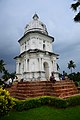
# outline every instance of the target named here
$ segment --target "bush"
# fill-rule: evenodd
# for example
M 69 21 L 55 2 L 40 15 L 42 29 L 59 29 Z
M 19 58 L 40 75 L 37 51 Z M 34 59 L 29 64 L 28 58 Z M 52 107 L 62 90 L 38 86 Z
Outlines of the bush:
M 42 105 L 47 105 L 56 107 L 60 108 L 64 108 L 67 107 L 66 100 L 64 99 L 59 98 L 55 97 L 47 96 L 42 97 L 40 98 L 41 104 Z
M 54 97 L 50 97 L 49 101 L 49 105 L 52 106 L 59 108 L 66 108 L 67 106 L 66 100 L 61 98 Z
M 27 109 L 35 108 L 41 106 L 41 102 L 39 98 L 28 98 L 30 99 L 23 100 L 19 100 L 15 99 L 14 102 L 15 100 L 15 104 L 14 109 L 18 111 L 29 110 Z
M 64 99 L 55 97 L 48 96 L 44 96 L 35 98 L 32 98 L 24 100 L 18 100 L 16 99 L 14 100 L 16 104 L 15 103 L 14 109 L 17 111 L 22 111 L 34 108 L 39 107 L 45 105 L 52 106 L 58 108 L 66 108 L 70 106 L 72 107 L 73 106 L 80 105 L 80 95 L 76 95 L 78 96 L 74 96 L 69 98 Z
M 41 105 L 49 105 L 49 101 L 51 97 L 49 96 L 43 96 L 39 98 L 41 102 Z
M 68 106 L 73 106 L 80 105 L 80 95 L 76 95 L 78 96 L 73 96 L 69 98 L 66 99 L 67 105 Z
M 4 116 L 6 114 L 11 110 L 15 103 L 13 102 L 13 98 L 11 97 L 10 96 L 8 91 L 4 90 L 1 88 L 0 89 L 0 116 Z
M 15 110 L 20 111 L 28 110 L 29 109 L 39 107 L 43 105 L 47 105 L 56 107 L 60 108 L 64 108 L 68 106 L 67 105 L 66 100 L 54 97 L 47 96 L 43 96 L 43 97 L 32 98 L 24 100 L 19 100 L 15 99 L 16 106 L 15 104 L 14 108 Z

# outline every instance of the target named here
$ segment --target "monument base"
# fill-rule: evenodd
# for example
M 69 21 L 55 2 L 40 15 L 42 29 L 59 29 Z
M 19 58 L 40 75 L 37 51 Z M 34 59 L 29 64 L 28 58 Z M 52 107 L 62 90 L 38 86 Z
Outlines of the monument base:
M 33 81 L 35 82 L 31 81 L 23 82 L 19 82 L 15 84 L 14 83 L 12 87 L 8 89 L 10 93 L 10 95 L 16 98 L 21 99 L 31 98 L 40 96 L 54 96 L 62 98 L 66 98 L 76 94 L 78 93 L 77 87 L 75 85 L 73 81 L 69 80 L 63 80 L 59 81 L 56 81 L 55 83 L 48 81 Z

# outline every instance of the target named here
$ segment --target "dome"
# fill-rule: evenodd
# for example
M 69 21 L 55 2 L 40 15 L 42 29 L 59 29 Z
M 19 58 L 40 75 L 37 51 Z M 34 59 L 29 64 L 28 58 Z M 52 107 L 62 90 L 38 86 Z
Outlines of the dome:
M 47 28 L 46 30 L 46 25 L 44 24 L 40 21 L 39 22 L 39 18 L 37 14 L 34 14 L 33 19 L 30 23 L 26 25 L 24 34 L 29 33 L 27 32 L 37 31 L 45 34 L 48 35 Z

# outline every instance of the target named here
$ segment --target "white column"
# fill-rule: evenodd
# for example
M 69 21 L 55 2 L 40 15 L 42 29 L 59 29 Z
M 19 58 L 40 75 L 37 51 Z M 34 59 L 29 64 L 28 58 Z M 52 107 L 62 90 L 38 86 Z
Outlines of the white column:
M 39 64 L 38 62 L 39 67 L 39 71 L 41 71 L 41 58 L 39 58 Z
M 26 73 L 28 71 L 27 68 L 27 58 L 26 61 Z
M 26 72 L 26 58 L 24 61 L 24 72 Z
M 44 71 L 43 66 L 43 62 L 41 57 L 41 71 Z
M 54 64 L 55 72 L 57 72 L 57 66 L 56 61 L 55 59 Z
M 53 71 L 54 67 L 54 61 L 51 60 L 51 73 Z
M 19 63 L 17 61 L 16 66 L 16 72 L 18 75 L 19 71 Z

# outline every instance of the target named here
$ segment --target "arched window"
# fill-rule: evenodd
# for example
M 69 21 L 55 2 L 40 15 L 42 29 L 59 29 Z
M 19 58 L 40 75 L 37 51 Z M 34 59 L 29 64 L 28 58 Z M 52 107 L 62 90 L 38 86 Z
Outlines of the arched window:
M 27 61 L 27 69 L 29 72 L 29 58 Z
M 43 49 L 45 52 L 45 44 L 43 44 Z
M 21 63 L 19 63 L 19 75 L 21 72 Z

